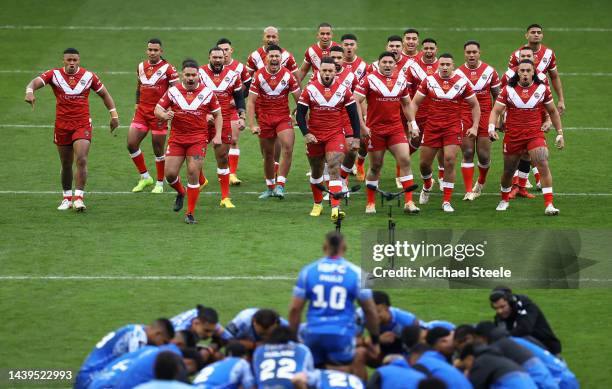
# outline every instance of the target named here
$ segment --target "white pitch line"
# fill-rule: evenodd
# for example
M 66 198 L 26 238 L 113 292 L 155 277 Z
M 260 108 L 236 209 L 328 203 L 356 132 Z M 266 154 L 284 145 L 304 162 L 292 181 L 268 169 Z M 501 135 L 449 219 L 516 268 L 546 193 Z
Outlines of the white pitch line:
M 59 191 L 40 191 L 10 190 L 0 190 L 0 195 L 18 195 L 22 194 L 27 195 L 60 195 L 63 193 Z M 86 191 L 87 195 L 115 196 L 120 195 L 142 196 L 146 194 L 137 194 L 130 191 Z M 605 197 L 612 196 L 612 193 L 593 193 L 583 192 L 571 193 L 555 192 L 555 196 L 591 197 Z M 260 195 L 261 191 L 245 191 L 241 192 L 233 192 L 233 196 L 240 195 Z M 312 195 L 311 192 L 290 191 L 285 193 L 288 195 L 297 195 L 301 196 L 306 195 Z M 220 192 L 210 191 L 202 191 L 201 195 L 220 195 Z M 488 192 L 480 194 L 486 196 L 499 196 L 499 192 Z M 460 197 L 465 195 L 462 193 L 455 193 L 452 195 Z M 362 192 L 356 192 L 350 196 L 362 195 Z M 174 195 L 174 192 L 164 192 L 165 195 Z M 430 193 L 435 196 L 442 194 L 437 192 Z
M 0 281 L 27 280 L 42 280 L 79 281 L 114 280 L 158 281 L 168 280 L 172 281 L 179 280 L 202 281 L 229 281 L 233 280 L 266 281 L 285 281 L 283 280 L 295 281 L 296 276 L 194 276 L 190 275 L 178 276 L 123 276 L 103 275 L 97 276 L 75 275 L 55 275 L 41 276 L 19 275 L 8 275 L 4 276 L 0 276 Z
M 264 26 L 150 26 L 100 26 L 90 25 L 86 26 L 70 25 L 0 25 L 0 29 L 7 30 L 87 30 L 110 31 L 263 31 Z M 451 31 L 456 32 L 471 31 L 494 32 L 524 32 L 525 27 L 475 27 L 460 26 L 456 27 L 415 27 L 421 31 Z M 334 29 L 341 30 L 364 31 L 402 31 L 409 26 L 338 26 Z M 612 32 L 612 28 L 608 27 L 546 27 L 546 31 L 565 32 Z M 281 31 L 314 31 L 316 27 L 310 26 L 293 26 L 289 27 L 277 27 Z

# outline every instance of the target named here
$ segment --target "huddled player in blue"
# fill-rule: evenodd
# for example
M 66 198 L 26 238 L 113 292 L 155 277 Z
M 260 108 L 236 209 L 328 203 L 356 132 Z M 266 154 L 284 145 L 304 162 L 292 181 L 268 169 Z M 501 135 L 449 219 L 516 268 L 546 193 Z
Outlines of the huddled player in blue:
M 255 384 L 254 378 L 249 363 L 245 360 L 246 352 L 246 348 L 240 343 L 236 341 L 230 341 L 226 347 L 226 351 L 227 357 L 208 366 L 201 370 L 196 376 L 193 381 L 193 385 L 198 389 L 249 389 L 254 388 Z
M 329 232 L 326 237 L 323 249 L 326 256 L 304 267 L 299 274 L 293 294 L 289 315 L 290 328 L 296 332 L 299 326 L 303 309 L 306 301 L 310 301 L 307 313 L 306 329 L 302 333 L 302 340 L 311 349 L 316 367 L 331 367 L 337 370 L 353 371 L 350 366 L 353 362 L 356 342 L 355 299 L 359 302 L 364 312 L 365 320 L 376 355 L 380 352 L 379 344 L 379 324 L 371 289 L 361 289 L 361 268 L 342 258 L 347 248 L 343 236 L 338 232 Z M 362 371 L 357 366 L 354 370 L 358 376 Z
M 258 345 L 265 341 L 276 327 L 280 325 L 285 326 L 289 325 L 288 321 L 280 316 L 276 311 L 270 309 L 248 308 L 238 313 L 226 326 L 224 334 L 224 339 L 237 339 L 244 345 L 249 352 L 253 351 Z
M 380 356 L 377 361 L 369 361 L 368 365 L 372 367 L 376 367 L 380 365 L 385 356 L 392 354 L 403 354 L 403 349 L 401 335 L 404 328 L 411 326 L 419 326 L 420 322 L 414 314 L 392 306 L 388 294 L 382 291 L 373 291 L 373 298 L 376 308 L 379 320 L 380 346 L 381 351 Z M 362 308 L 357 310 L 358 334 L 361 335 L 363 331 L 364 316 Z
M 157 355 L 153 369 L 155 379 L 143 384 L 138 385 L 133 389 L 192 389 L 194 387 L 185 383 L 187 374 L 186 374 L 184 362 L 178 355 L 170 351 L 164 351 Z
M 106 367 L 97 374 L 95 376 L 91 382 L 87 387 L 87 389 L 98 389 L 115 388 L 116 385 L 119 378 L 128 368 L 130 364 L 142 354 L 159 348 L 156 346 L 145 346 L 133 352 L 127 353 L 109 363 Z
M 75 389 L 82 389 L 87 388 L 97 373 L 103 369 L 112 361 L 123 355 L 137 350 L 149 344 L 158 346 L 168 343 L 174 336 L 174 330 L 172 325 L 168 319 L 158 319 L 149 325 L 133 324 L 127 325 L 107 334 L 97 343 L 95 347 L 86 358 L 77 375 L 75 382 Z
M 308 347 L 295 341 L 292 331 L 288 327 L 280 326 L 273 331 L 268 340 L 264 345 L 257 347 L 254 353 L 252 363 L 257 387 L 260 389 L 269 388 L 281 389 L 283 388 L 292 389 L 293 385 L 291 381 L 296 373 L 305 372 L 314 370 L 313 357 Z
M 371 376 L 368 381 L 367 389 L 391 389 L 395 388 L 410 389 L 416 389 L 421 381 L 427 377 L 425 374 L 412 368 L 404 357 L 398 354 L 386 356 L 383 362 L 384 366 L 378 368 Z
M 334 389 L 338 388 L 355 389 L 363 389 L 364 385 L 360 378 L 354 375 L 335 370 L 323 370 L 317 369 L 313 371 L 295 374 L 292 381 L 296 389 Z

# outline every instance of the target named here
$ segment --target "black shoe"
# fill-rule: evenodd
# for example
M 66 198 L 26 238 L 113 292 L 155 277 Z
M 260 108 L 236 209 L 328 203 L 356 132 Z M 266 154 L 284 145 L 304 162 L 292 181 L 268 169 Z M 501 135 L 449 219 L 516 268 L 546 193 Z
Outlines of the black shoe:
M 187 214 L 185 217 L 185 223 L 188 224 L 197 224 L 197 222 L 193 216 L 192 214 Z
M 173 209 L 175 212 L 179 212 L 183 207 L 184 199 L 185 196 L 180 194 L 177 194 L 175 200 L 174 206 Z

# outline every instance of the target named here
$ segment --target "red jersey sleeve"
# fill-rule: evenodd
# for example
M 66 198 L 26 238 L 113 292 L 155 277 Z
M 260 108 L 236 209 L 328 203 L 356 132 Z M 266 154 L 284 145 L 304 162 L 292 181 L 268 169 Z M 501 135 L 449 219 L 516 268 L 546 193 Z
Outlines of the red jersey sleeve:
M 246 65 L 247 70 L 252 71 L 252 72 L 257 70 L 257 67 L 254 61 L 252 53 L 251 53 L 247 59 Z
M 474 90 L 473 89 L 469 82 L 466 82 L 465 87 L 461 96 L 462 96 L 463 99 L 467 99 L 473 96 L 475 96 Z
M 399 97 L 402 98 L 410 97 L 412 88 L 412 84 L 409 82 L 407 82 L 400 94 Z
M 241 71 L 240 78 L 242 82 L 242 83 L 246 83 L 252 80 L 252 78 L 246 67 L 247 66 L 243 66 L 242 73 Z
M 490 86 L 490 88 L 497 88 L 501 86 L 501 82 L 499 78 L 498 74 L 494 69 L 493 71 Z
M 544 98 L 543 100 L 544 104 L 548 104 L 552 102 L 553 102 L 553 96 L 551 92 L 550 88 L 547 84 L 546 87 L 546 89 L 544 94 Z
M 43 72 L 38 78 L 39 78 L 42 80 L 45 85 L 50 83 L 53 77 L 53 69 Z
M 172 103 L 169 91 L 166 91 L 158 103 L 159 106 L 165 109 L 168 109 Z
M 553 50 L 553 52 L 550 59 L 548 71 L 555 70 L 556 70 L 557 66 L 556 61 L 556 56 L 554 52 Z
M 103 89 L 104 87 L 103 83 L 101 82 L 99 78 L 96 74 L 92 72 L 92 80 L 91 89 L 92 89 L 97 93 Z
M 351 86 L 351 91 L 355 91 L 356 87 L 359 85 L 360 79 L 358 79 L 356 75 L 353 78 L 353 80 Z
M 518 66 L 518 59 L 514 51 L 509 58 L 508 68 L 513 68 L 516 66 Z
M 365 77 L 360 80 L 358 84 L 355 88 L 354 91 L 355 93 L 365 97 L 367 94 L 369 90 L 369 84 L 368 79 L 369 78 Z
M 503 87 L 501 91 L 496 100 L 496 103 L 499 103 L 505 106 L 507 105 L 507 101 L 508 97 L 507 87 Z
M 210 113 L 217 111 L 219 111 L 221 107 L 220 106 L 219 102 L 215 94 L 213 92 L 211 99 L 207 105 L 208 108 Z
M 233 84 L 232 85 L 232 89 L 234 92 L 242 90 L 243 86 L 243 84 L 240 78 L 241 77 L 236 77 Z
M 289 57 L 286 63 L 286 68 L 292 73 L 298 70 L 298 67 L 295 59 L 293 55 L 294 54 L 289 54 Z
M 298 103 L 306 106 L 310 106 L 311 102 L 310 98 L 310 94 L 308 92 L 307 88 L 303 88 L 302 92 L 298 101 Z
M 419 93 L 424 96 L 427 96 L 428 92 L 429 85 L 426 78 L 422 80 L 417 89 L 417 93 Z
M 170 63 L 166 71 L 166 75 L 169 82 L 171 83 L 175 82 L 179 80 L 179 76 L 176 68 L 171 64 Z
M 304 56 L 304 61 L 309 64 L 312 65 L 312 59 L 310 57 L 309 51 L 310 47 L 306 49 Z
M 255 73 L 249 88 L 249 93 L 254 93 L 252 94 L 259 95 L 260 93 L 260 85 L 258 75 L 258 73 Z
M 352 92 L 347 88 L 345 93 L 343 102 L 345 106 L 349 105 L 355 102 Z
M 292 93 L 300 89 L 300 85 L 297 80 L 296 76 L 292 73 L 290 74 L 289 85 L 289 89 L 290 93 Z

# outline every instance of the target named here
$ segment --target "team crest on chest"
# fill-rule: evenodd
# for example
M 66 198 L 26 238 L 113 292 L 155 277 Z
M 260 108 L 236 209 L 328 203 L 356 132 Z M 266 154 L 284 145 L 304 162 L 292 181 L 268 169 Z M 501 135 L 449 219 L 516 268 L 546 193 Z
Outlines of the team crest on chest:
M 332 95 L 332 93 L 330 89 L 329 88 L 325 88 L 323 94 L 326 99 L 329 99 Z
M 392 88 L 394 85 L 393 79 L 389 78 L 386 79 L 386 84 L 388 88 Z
M 74 88 L 75 85 L 76 87 L 77 82 L 75 78 L 71 76 L 72 77 L 69 77 L 68 83 L 70 86 L 70 87 Z
M 529 98 L 529 90 L 525 89 L 523 89 L 521 94 L 521 98 L 525 99 Z

